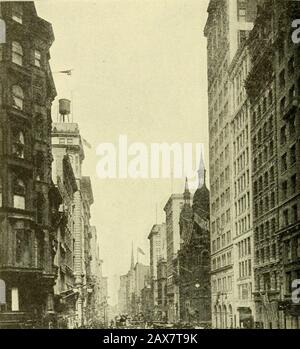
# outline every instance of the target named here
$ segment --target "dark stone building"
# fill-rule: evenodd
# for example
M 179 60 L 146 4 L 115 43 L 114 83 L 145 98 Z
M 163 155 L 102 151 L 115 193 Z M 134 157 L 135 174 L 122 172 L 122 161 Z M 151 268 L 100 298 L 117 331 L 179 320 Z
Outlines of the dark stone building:
M 205 179 L 205 169 L 204 171 L 204 180 L 200 174 L 199 179 L 199 187 L 196 191 L 191 206 L 190 199 L 190 194 L 186 180 L 184 196 L 184 204 L 180 216 L 180 230 L 181 246 L 178 254 L 179 276 L 180 312 L 180 321 L 187 323 L 201 324 L 203 326 L 211 326 L 211 298 L 210 275 L 210 246 L 209 223 L 209 191 L 206 186 Z
M 251 135 L 253 166 L 253 188 L 255 263 L 255 289 L 256 317 L 257 325 L 266 328 L 299 328 L 299 306 L 291 302 L 292 281 L 300 278 L 300 232 L 299 228 L 300 186 L 299 175 L 300 171 L 299 142 L 300 130 L 299 115 L 300 77 L 300 45 L 292 42 L 292 21 L 300 14 L 300 3 L 296 1 L 265 0 L 259 2 L 258 12 L 254 27 L 249 38 L 248 45 L 251 57 L 252 68 L 246 82 L 247 93 L 251 104 Z
M 53 212 L 59 203 L 51 179 L 51 104 L 56 94 L 49 64 L 49 49 L 54 40 L 51 24 L 38 17 L 33 2 L 0 2 L 0 17 L 6 22 L 6 43 L 0 46 L 0 277 L 6 284 L 7 303 L 0 308 L 0 327 L 48 326 L 53 309 L 53 288 L 55 281 L 56 271 L 53 265 L 55 238 L 55 226 Z

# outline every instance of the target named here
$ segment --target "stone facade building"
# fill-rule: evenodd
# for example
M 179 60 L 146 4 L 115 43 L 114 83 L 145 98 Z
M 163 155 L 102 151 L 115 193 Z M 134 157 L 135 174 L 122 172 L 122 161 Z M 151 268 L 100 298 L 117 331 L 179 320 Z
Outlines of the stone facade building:
M 292 282 L 300 277 L 299 219 L 300 195 L 299 178 L 299 107 L 300 75 L 299 45 L 294 44 L 292 40 L 292 21 L 297 18 L 300 10 L 299 2 L 295 1 L 283 2 L 282 1 L 260 1 L 254 28 L 249 39 L 249 47 L 252 64 L 252 68 L 247 81 L 247 90 L 251 106 L 251 131 L 253 162 L 253 174 L 255 249 L 255 297 L 257 322 L 260 327 L 267 328 L 299 328 L 299 307 L 291 302 Z
M 56 253 L 54 263 L 58 270 L 56 282 L 54 289 L 55 295 L 55 308 L 58 318 L 58 326 L 71 328 L 74 327 L 76 319 L 76 303 L 77 295 L 73 290 L 75 285 L 74 272 L 74 264 L 73 266 L 74 257 L 74 193 L 78 190 L 72 166 L 65 149 L 60 147 L 56 149 L 55 144 L 52 149 L 53 154 L 52 177 L 54 183 L 61 197 L 61 202 L 58 215 L 58 225 L 56 238 L 57 242 Z
M 246 38 L 248 31 L 252 29 L 256 10 L 256 5 L 255 1 L 224 0 L 220 1 L 211 0 L 209 4 L 208 13 L 208 18 L 205 29 L 205 35 L 208 40 L 208 86 L 209 108 L 210 162 L 210 181 L 211 185 L 210 200 L 211 225 L 212 297 L 213 327 L 224 328 L 239 327 L 239 306 L 237 302 L 238 297 L 235 293 L 234 284 L 238 270 L 232 261 L 236 258 L 236 250 L 249 236 L 238 237 L 239 241 L 235 243 L 233 233 L 239 236 L 240 227 L 244 227 L 243 236 L 248 230 L 250 220 L 246 212 L 249 208 L 247 204 L 247 193 L 240 189 L 239 193 L 235 192 L 235 187 L 242 182 L 247 182 L 247 169 L 238 165 L 243 163 L 246 157 L 246 143 L 241 141 L 242 137 L 246 138 L 245 122 L 239 129 L 242 135 L 236 133 L 233 138 L 232 127 L 238 110 L 235 106 L 237 99 L 240 108 L 243 99 L 242 82 L 241 77 L 235 81 L 238 85 L 234 91 L 231 87 L 232 79 L 229 68 L 234 73 L 232 66 L 237 52 Z M 245 217 L 241 218 L 234 214 L 235 205 L 243 205 L 246 209 L 242 212 Z M 239 140 L 242 147 L 237 155 L 237 149 L 234 150 L 234 143 Z M 240 173 L 234 172 L 237 165 Z M 233 96 L 233 91 L 239 93 Z M 236 173 L 233 179 L 232 173 Z M 244 263 L 244 259 L 238 263 Z
M 56 270 L 53 263 L 56 225 L 51 212 L 59 203 L 52 185 L 51 172 L 51 105 L 56 93 L 49 64 L 50 55 L 49 50 L 54 40 L 51 24 L 40 18 L 37 14 L 33 2 L 0 2 L 0 17 L 6 22 L 6 43 L 1 45 L 0 54 L 0 209 L 0 278 L 6 282 L 7 303 L 0 310 L 0 326 L 24 327 L 49 326 L 53 312 L 54 285 L 56 276 Z

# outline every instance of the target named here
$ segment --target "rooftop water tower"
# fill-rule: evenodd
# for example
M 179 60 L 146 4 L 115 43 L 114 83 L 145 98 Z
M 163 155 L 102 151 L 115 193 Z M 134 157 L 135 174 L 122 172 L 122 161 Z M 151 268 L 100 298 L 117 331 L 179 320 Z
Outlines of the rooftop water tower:
M 59 99 L 59 108 L 60 122 L 66 122 L 66 116 L 67 118 L 67 122 L 69 122 L 69 116 L 71 111 L 70 106 L 71 108 L 71 104 L 70 100 L 66 99 Z

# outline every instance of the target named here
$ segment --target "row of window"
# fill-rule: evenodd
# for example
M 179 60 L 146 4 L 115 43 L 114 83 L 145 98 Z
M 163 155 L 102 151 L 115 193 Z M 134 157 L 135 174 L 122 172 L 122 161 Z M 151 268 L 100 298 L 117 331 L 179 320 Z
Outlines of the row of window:
M 275 180 L 275 171 L 274 166 L 271 166 L 269 171 L 264 172 L 264 176 L 260 176 L 258 180 L 259 181 L 254 181 L 253 188 L 253 193 L 255 197 L 258 194 L 262 193 L 262 191 L 268 188 L 269 184 L 273 183 Z
M 273 157 L 274 153 L 274 143 L 272 138 L 269 142 L 266 142 L 266 144 L 264 147 L 263 151 L 262 151 L 254 158 L 253 163 L 253 171 L 255 172 L 264 165 L 267 161 Z
M 254 127 L 261 118 L 262 116 L 273 103 L 274 99 L 273 95 L 273 91 L 272 88 L 271 88 L 268 93 L 268 95 L 264 96 L 262 100 L 262 103 L 258 104 L 256 108 L 252 113 L 252 125 L 250 126 Z M 273 124 L 270 119 L 269 126 L 272 127 L 271 124 Z
M 20 178 L 16 178 L 13 180 L 12 187 L 12 200 L 13 208 L 24 210 L 28 209 L 27 208 L 27 204 L 26 200 L 27 196 L 27 189 L 26 184 L 24 180 Z M 42 193 L 37 193 L 36 208 L 37 206 L 37 219 L 38 223 L 42 223 L 43 219 L 43 214 L 45 199 Z M 3 197 L 2 192 L 3 188 L 1 178 L 0 180 L 0 207 L 4 206 L 3 205 Z
M 213 279 L 212 282 L 212 293 L 232 291 L 232 284 L 233 280 L 232 276 L 226 276 L 222 278 L 218 278 L 217 280 Z
M 250 192 L 248 192 L 239 199 L 235 202 L 235 216 L 237 217 L 242 214 L 249 209 L 250 209 Z
M 212 253 L 214 253 L 230 244 L 231 244 L 231 233 L 229 230 L 227 233 L 223 233 L 222 236 L 220 236 L 214 240 L 212 242 Z
M 272 244 L 271 246 L 267 246 L 256 250 L 256 258 L 255 262 L 257 265 L 267 263 L 271 261 L 271 260 L 275 260 L 277 256 L 276 253 L 276 244 Z
M 251 238 L 249 237 L 239 242 L 238 243 L 237 245 L 238 249 L 238 255 L 239 259 L 246 257 L 251 255 Z
M 225 224 L 229 223 L 230 221 L 231 216 L 230 209 L 228 209 L 227 208 L 226 213 L 222 213 L 221 217 L 216 219 L 216 221 L 212 221 L 211 229 L 212 233 L 213 234 L 217 232 L 225 226 Z
M 268 239 L 274 235 L 276 231 L 276 220 L 273 216 L 273 218 L 263 223 L 258 227 L 255 230 L 255 241 L 258 245 L 266 239 Z
M 24 62 L 24 51 L 22 46 L 19 42 L 15 41 L 13 41 L 11 45 L 12 55 L 12 62 L 20 66 L 23 66 Z M 34 66 L 38 67 L 39 69 L 42 65 L 42 55 L 40 50 L 34 49 L 33 52 L 33 62 Z
M 255 217 L 258 217 L 262 215 L 272 209 L 275 208 L 276 202 L 276 196 L 274 190 L 270 195 L 266 195 L 264 199 L 262 198 L 258 201 L 260 202 L 255 202 L 254 207 L 254 213 Z
M 267 137 L 273 132 L 274 128 L 274 119 L 272 114 L 268 119 L 269 120 L 264 123 L 263 127 L 258 130 L 256 135 L 252 138 L 252 145 L 253 149 L 254 149 L 262 144 L 264 144 Z
M 235 182 L 234 185 L 235 193 L 235 197 L 236 197 L 241 194 L 244 190 L 248 188 L 250 184 L 250 173 L 248 169 L 247 171 L 242 174 Z
M 216 215 L 216 212 L 218 212 L 220 208 L 222 208 L 229 203 L 230 203 L 230 188 L 228 188 L 221 194 L 220 198 L 219 196 L 213 204 L 212 202 L 212 215 Z M 221 203 L 221 206 L 220 205 Z
M 246 260 L 241 262 L 239 262 L 239 278 L 241 278 L 250 277 L 252 274 L 252 263 L 251 259 Z
M 235 177 L 237 175 L 247 167 L 249 163 L 249 148 L 247 147 L 238 157 L 234 162 L 234 173 Z
M 213 259 L 212 262 L 212 269 L 213 271 L 230 265 L 232 264 L 232 257 L 231 252 L 227 252 L 227 253 L 222 254 L 222 256 L 218 256 L 218 257 Z
M 250 214 L 247 215 L 241 218 L 235 223 L 235 227 L 236 235 L 238 236 L 243 234 L 251 229 L 252 223 Z
M 240 150 L 244 148 L 244 146 L 248 144 L 249 136 L 249 130 L 247 125 L 243 130 L 237 138 L 236 136 L 236 140 L 233 144 L 234 148 L 234 155 L 238 154 L 240 151 Z

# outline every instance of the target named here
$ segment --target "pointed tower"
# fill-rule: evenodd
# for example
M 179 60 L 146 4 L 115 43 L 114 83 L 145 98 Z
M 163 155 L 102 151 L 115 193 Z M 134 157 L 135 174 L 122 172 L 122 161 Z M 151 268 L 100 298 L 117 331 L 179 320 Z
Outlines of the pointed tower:
M 190 197 L 191 197 L 188 185 L 188 180 L 186 176 L 185 185 L 185 189 L 183 195 L 185 204 L 190 204 Z
M 199 168 L 197 172 L 198 172 L 198 188 L 200 188 L 204 185 L 205 181 L 205 177 L 206 173 L 204 161 L 203 156 L 203 152 L 201 152 L 201 155 L 199 164 Z

